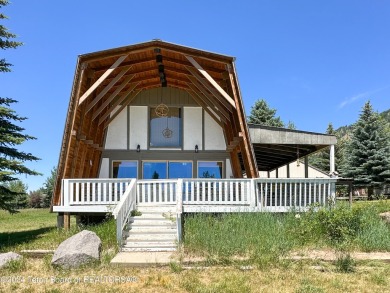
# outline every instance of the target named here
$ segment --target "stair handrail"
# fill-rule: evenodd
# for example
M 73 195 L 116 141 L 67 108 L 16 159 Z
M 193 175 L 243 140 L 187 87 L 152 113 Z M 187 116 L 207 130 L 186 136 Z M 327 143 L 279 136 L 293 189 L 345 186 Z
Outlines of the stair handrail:
M 122 241 L 123 230 L 125 226 L 132 211 L 136 209 L 136 179 L 132 179 L 130 183 L 127 187 L 120 201 L 115 208 L 112 213 L 112 214 L 116 220 L 117 240 L 118 243 L 121 247 Z

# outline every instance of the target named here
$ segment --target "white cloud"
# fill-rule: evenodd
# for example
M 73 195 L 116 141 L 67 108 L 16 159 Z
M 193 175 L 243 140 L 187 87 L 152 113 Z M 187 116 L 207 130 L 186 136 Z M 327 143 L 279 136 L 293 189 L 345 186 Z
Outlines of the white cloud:
M 375 93 L 379 92 L 389 87 L 390 86 L 386 86 L 381 88 L 357 94 L 351 97 L 346 98 L 344 101 L 339 104 L 338 109 L 341 109 L 347 105 L 351 104 L 356 101 L 364 98 L 368 98 Z

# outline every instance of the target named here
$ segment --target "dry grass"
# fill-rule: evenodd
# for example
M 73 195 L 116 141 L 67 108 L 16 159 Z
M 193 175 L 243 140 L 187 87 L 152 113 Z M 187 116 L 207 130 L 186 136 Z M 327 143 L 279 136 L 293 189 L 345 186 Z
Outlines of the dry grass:
M 87 291 L 102 292 L 344 292 L 390 292 L 390 264 L 386 264 L 374 262 L 359 263 L 357 270 L 352 274 L 337 273 L 335 267 L 330 263 L 304 261 L 288 263 L 285 267 L 271 268 L 267 270 L 252 269 L 248 270 L 241 270 L 240 266 L 208 267 L 185 269 L 178 272 L 168 267 L 156 268 L 136 268 L 114 267 L 103 265 L 90 268 L 68 271 L 63 271 L 52 269 L 47 260 L 28 259 L 24 268 L 17 272 L 12 272 L 8 270 L 0 270 L 0 277 L 4 281 L 0 283 L 0 292 L 83 292 Z M 128 281 L 120 282 L 103 278 L 113 278 L 115 277 L 128 277 Z M 14 282 L 6 282 L 6 278 L 14 277 Z M 22 281 L 17 283 L 17 278 Z
M 112 229 L 112 223 L 108 223 L 92 228 L 103 237 L 103 258 L 101 263 L 94 266 L 75 270 L 60 270 L 52 268 L 50 264 L 51 259 L 50 255 L 43 259 L 25 258 L 22 262 L 14 263 L 8 268 L 0 270 L 0 292 L 113 292 L 273 292 L 344 292 L 390 292 L 390 264 L 372 261 L 358 261 L 353 273 L 340 273 L 333 262 L 324 262 L 320 260 L 285 260 L 271 266 L 262 266 L 254 262 L 247 263 L 239 258 L 235 261 L 220 262 L 203 262 L 201 267 L 185 268 L 179 263 L 165 267 L 155 268 L 136 268 L 118 267 L 109 265 L 109 261 L 115 253 L 115 247 L 110 235 L 115 233 Z M 9 215 L 0 211 L 0 240 L 8 239 L 7 243 L 0 242 L 3 251 L 15 250 L 17 252 L 23 248 L 48 248 L 54 246 L 67 236 L 64 232 L 55 228 L 55 215 L 51 214 L 44 210 L 27 210 L 18 215 Z M 189 258 L 186 254 L 182 259 Z

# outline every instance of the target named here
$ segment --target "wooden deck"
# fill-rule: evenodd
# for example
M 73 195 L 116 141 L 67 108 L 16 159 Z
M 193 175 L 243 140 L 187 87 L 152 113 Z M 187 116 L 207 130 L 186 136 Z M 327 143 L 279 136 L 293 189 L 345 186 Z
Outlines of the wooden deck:
M 282 212 L 295 211 L 300 212 L 304 211 L 313 204 L 323 206 L 335 201 L 335 189 L 336 179 L 264 179 L 260 178 L 254 179 L 187 179 L 165 180 L 139 180 L 130 179 L 64 179 L 60 205 L 53 207 L 53 211 L 63 213 L 68 216 L 72 214 L 99 213 L 105 213 L 109 212 L 113 214 L 117 223 L 117 235 L 118 243 L 123 244 L 124 234 L 128 226 L 131 211 L 141 208 L 145 211 L 167 208 L 171 210 L 176 220 L 177 239 L 180 243 L 182 233 L 181 218 L 183 213 L 218 213 L 241 212 Z

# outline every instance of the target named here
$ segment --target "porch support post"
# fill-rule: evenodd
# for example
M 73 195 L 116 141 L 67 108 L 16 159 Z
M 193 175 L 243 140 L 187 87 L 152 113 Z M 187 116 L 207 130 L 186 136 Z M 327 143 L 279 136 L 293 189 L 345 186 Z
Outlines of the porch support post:
M 64 228 L 65 230 L 69 230 L 70 228 L 70 213 L 64 213 Z
M 309 176 L 308 172 L 309 174 L 308 157 L 309 156 L 305 156 L 304 158 L 305 170 L 305 178 L 308 178 Z
M 331 145 L 330 148 L 330 172 L 332 175 L 335 171 L 335 145 Z
M 290 164 L 289 162 L 286 166 L 287 174 L 287 178 L 290 178 Z

